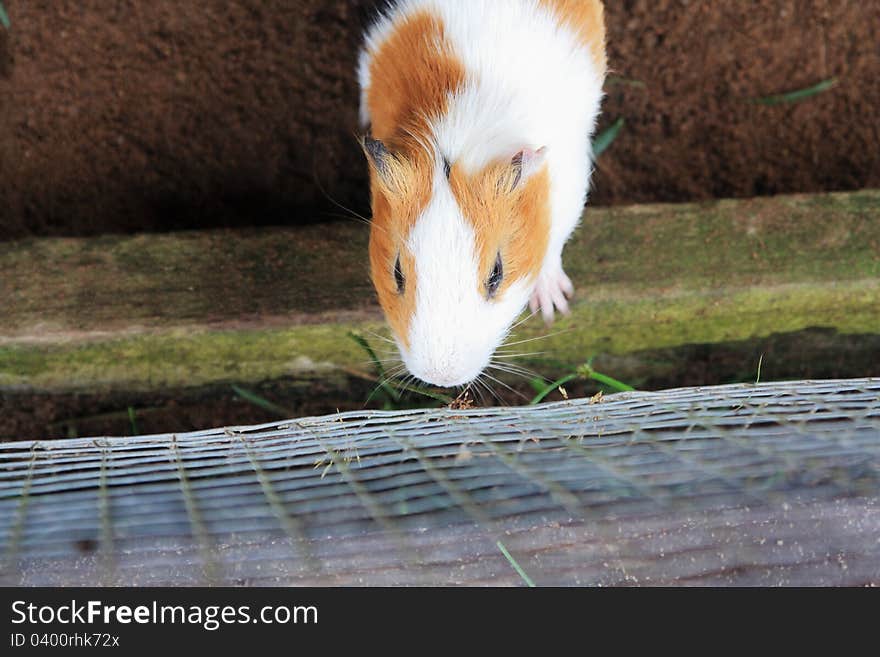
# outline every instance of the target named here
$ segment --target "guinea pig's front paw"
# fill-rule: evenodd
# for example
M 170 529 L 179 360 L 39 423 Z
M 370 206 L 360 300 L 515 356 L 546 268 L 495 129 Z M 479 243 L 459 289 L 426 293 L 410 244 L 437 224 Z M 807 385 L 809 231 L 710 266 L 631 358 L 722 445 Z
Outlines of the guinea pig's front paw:
M 554 316 L 554 307 L 565 315 L 571 314 L 567 298 L 573 297 L 574 289 L 569 278 L 559 266 L 549 273 L 544 270 L 540 273 L 529 303 L 530 308 L 533 314 L 540 309 L 542 317 L 547 325 L 553 324 Z

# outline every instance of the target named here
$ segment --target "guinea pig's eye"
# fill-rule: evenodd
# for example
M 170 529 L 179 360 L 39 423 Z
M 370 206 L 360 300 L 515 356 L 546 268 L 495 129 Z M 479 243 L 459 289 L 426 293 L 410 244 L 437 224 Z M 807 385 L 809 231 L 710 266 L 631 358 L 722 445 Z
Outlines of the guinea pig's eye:
M 490 299 L 494 297 L 503 279 L 503 266 L 501 256 L 499 251 L 493 269 L 486 283 L 487 295 Z
M 400 256 L 398 255 L 394 268 L 394 275 L 397 287 L 398 294 L 403 294 L 405 289 L 405 279 L 402 270 L 401 265 Z

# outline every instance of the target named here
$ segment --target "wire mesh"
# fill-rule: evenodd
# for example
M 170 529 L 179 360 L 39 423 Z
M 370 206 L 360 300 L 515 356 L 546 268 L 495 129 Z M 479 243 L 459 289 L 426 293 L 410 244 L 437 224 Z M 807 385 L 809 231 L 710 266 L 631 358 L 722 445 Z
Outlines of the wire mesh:
M 595 403 L 582 399 L 530 407 L 357 412 L 171 435 L 0 443 L 0 582 L 14 584 L 522 584 L 510 557 L 538 584 L 859 584 L 880 583 L 880 378 L 725 386 L 610 395 Z

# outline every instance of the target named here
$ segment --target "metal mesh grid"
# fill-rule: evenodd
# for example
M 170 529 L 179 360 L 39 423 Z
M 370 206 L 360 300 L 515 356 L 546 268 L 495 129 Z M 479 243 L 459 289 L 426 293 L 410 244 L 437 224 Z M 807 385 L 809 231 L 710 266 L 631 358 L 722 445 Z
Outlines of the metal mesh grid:
M 538 584 L 705 583 L 879 583 L 880 575 L 880 379 L 723 386 L 611 395 L 598 402 L 574 400 L 535 407 L 390 412 L 368 411 L 174 435 L 8 443 L 0 445 L 0 579 L 7 584 L 208 584 L 516 583 L 520 580 L 497 546 L 500 540 Z

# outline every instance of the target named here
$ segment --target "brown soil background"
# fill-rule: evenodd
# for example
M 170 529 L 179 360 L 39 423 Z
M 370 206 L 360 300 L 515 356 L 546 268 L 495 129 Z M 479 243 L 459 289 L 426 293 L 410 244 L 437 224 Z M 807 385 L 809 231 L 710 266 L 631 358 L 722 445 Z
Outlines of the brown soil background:
M 3 0 L 13 24 L 8 33 L 0 29 L 0 240 L 37 235 L 68 235 L 326 220 L 340 215 L 319 188 L 346 206 L 365 211 L 365 169 L 355 140 L 357 91 L 353 68 L 361 34 L 377 1 L 290 0 L 180 2 L 176 0 Z M 601 129 L 620 116 L 627 120 L 622 133 L 599 162 L 592 202 L 599 204 L 685 200 L 880 186 L 880 2 L 743 0 L 733 3 L 660 0 L 608 1 L 609 58 L 614 75 L 639 83 L 609 82 Z M 810 86 L 835 75 L 841 81 L 834 89 L 795 105 L 761 106 L 747 100 Z

